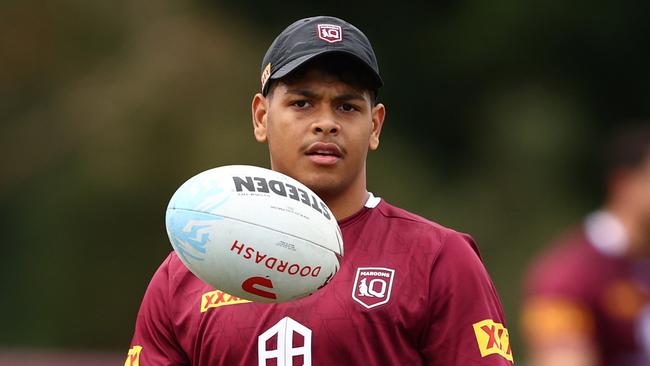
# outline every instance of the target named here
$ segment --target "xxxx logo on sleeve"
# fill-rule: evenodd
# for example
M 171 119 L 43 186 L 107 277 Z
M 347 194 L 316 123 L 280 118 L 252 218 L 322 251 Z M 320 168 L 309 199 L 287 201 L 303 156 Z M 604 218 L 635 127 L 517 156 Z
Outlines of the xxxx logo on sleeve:
M 352 298 L 357 302 L 366 308 L 370 309 L 387 303 L 390 299 L 395 270 L 393 269 L 378 267 L 358 267 L 353 287 Z
M 139 366 L 139 358 L 142 348 L 142 346 L 136 345 L 129 349 L 128 353 L 124 366 Z
M 229 305 L 247 303 L 251 301 L 234 296 L 219 290 L 215 290 L 202 294 L 201 301 L 200 310 L 202 313 L 207 311 L 208 309 L 213 308 Z
M 490 319 L 487 319 L 473 324 L 473 327 L 482 358 L 494 354 L 500 355 L 512 363 L 513 359 L 512 351 L 510 346 L 508 330 L 501 323 L 497 323 Z

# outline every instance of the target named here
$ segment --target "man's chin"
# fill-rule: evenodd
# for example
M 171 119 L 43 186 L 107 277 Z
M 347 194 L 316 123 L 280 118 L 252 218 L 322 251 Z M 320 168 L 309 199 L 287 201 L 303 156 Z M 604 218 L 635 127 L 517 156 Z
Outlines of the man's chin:
M 322 199 L 336 195 L 337 193 L 341 191 L 340 182 L 332 177 L 320 176 L 315 177 L 310 177 L 300 181 L 304 184 L 320 197 Z
M 314 170 L 308 167 L 303 169 L 278 169 L 279 172 L 289 176 L 299 181 L 310 189 L 322 199 L 325 197 L 331 197 L 342 191 L 341 186 L 341 178 L 332 171 Z

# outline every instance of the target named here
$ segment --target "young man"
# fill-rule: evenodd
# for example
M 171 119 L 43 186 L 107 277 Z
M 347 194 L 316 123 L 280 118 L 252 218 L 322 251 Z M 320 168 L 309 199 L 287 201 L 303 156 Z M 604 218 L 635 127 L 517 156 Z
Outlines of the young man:
M 287 303 L 271 304 L 254 303 L 233 297 L 205 284 L 191 274 L 172 252 L 155 274 L 143 300 L 126 364 L 163 365 L 512 365 L 512 355 L 500 301 L 471 238 L 390 205 L 366 190 L 366 158 L 368 151 L 377 149 L 386 111 L 384 105 L 376 101 L 378 88 L 382 85 L 374 52 L 366 36 L 351 24 L 333 17 L 314 17 L 297 21 L 284 30 L 271 45 L 263 60 L 261 92 L 255 95 L 252 102 L 254 135 L 258 141 L 268 144 L 272 169 L 295 178 L 314 190 L 327 204 L 339 222 L 344 237 L 345 253 L 340 270 L 328 285 L 309 297 Z
M 526 280 L 522 323 L 532 366 L 633 366 L 650 365 L 650 123 L 624 131 L 614 142 L 608 152 L 609 165 L 606 172 L 607 194 L 602 208 L 588 216 L 583 223 L 566 234 L 534 261 Z

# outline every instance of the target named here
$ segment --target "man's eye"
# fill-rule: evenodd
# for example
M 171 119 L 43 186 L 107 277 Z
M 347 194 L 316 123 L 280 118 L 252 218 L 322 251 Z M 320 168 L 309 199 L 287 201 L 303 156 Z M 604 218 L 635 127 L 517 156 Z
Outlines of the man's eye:
M 310 105 L 309 104 L 307 101 L 303 100 L 299 100 L 297 101 L 292 102 L 292 105 L 299 108 L 304 108 Z
M 356 107 L 350 104 L 342 104 L 340 107 L 340 109 L 346 112 L 350 112 L 358 110 L 357 109 Z

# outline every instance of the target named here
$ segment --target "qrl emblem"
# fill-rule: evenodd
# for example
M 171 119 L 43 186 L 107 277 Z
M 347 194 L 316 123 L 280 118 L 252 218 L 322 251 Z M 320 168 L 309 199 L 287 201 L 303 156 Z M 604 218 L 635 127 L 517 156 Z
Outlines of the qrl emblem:
M 318 24 L 317 28 L 318 30 L 318 34 L 319 38 L 325 41 L 330 43 L 334 43 L 342 41 L 342 29 L 339 25 L 323 24 Z
M 353 287 L 352 298 L 367 309 L 370 309 L 385 304 L 389 301 L 394 277 L 395 269 L 375 267 L 358 267 Z

